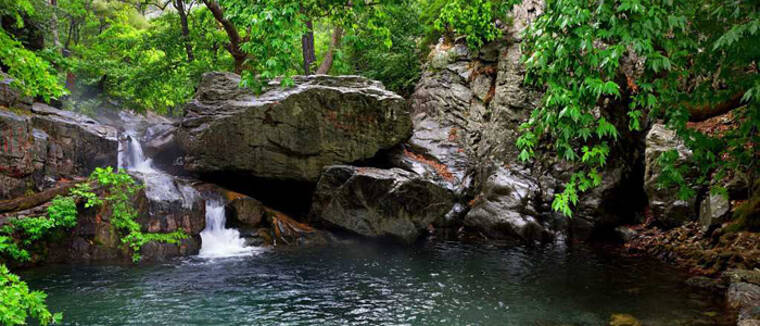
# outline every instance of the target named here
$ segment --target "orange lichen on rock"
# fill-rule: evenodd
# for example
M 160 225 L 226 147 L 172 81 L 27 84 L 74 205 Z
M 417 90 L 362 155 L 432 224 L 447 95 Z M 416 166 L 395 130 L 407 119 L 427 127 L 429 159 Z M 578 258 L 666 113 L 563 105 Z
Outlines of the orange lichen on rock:
M 439 176 L 440 176 L 445 180 L 450 182 L 454 181 L 454 175 L 449 171 L 447 166 L 431 159 L 426 158 L 419 154 L 414 153 L 404 148 L 404 155 L 416 161 L 427 165 L 433 168 Z
M 286 243 L 289 244 L 288 238 L 292 240 L 297 238 L 301 235 L 315 232 L 314 228 L 308 225 L 295 220 L 283 213 L 269 208 L 265 208 L 266 212 L 270 216 L 271 220 L 272 229 L 276 238 L 277 239 Z

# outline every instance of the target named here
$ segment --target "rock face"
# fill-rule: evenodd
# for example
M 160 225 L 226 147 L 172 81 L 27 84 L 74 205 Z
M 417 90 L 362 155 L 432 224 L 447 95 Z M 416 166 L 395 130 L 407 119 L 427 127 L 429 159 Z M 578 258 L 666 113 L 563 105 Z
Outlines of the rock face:
M 375 238 L 390 238 L 407 243 L 414 242 L 432 222 L 448 213 L 454 205 L 454 197 L 451 191 L 416 174 L 396 168 L 390 169 L 366 168 L 338 165 L 326 168 L 319 180 L 312 204 L 311 217 L 317 221 L 365 236 Z
M 354 76 L 296 76 L 294 87 L 286 89 L 275 87 L 257 97 L 251 93 L 238 87 L 239 76 L 227 73 L 208 73 L 203 76 L 196 97 L 185 108 L 186 114 L 176 134 L 178 142 L 185 151 L 185 167 L 190 171 L 198 173 L 211 173 L 220 172 L 266 178 L 315 182 L 324 166 L 332 164 L 347 163 L 373 158 L 378 151 L 389 148 L 408 138 L 411 133 L 411 123 L 406 103 L 400 96 L 384 89 L 380 83 Z
M 102 125 L 82 115 L 56 109 L 40 103 L 35 103 L 30 110 L 0 108 L 0 199 L 11 198 L 42 190 L 62 178 L 70 179 L 77 176 L 87 176 L 95 167 L 108 165 L 117 166 L 117 129 Z
M 596 230 L 609 229 L 632 220 L 636 205 L 643 207 L 644 194 L 640 187 L 644 168 L 630 162 L 641 162 L 643 157 L 643 134 L 627 134 L 622 138 L 631 139 L 629 143 L 619 142 L 603 172 L 602 185 L 583 195 L 570 220 L 553 212 L 550 206 L 555 194 L 562 190 L 574 167 L 556 159 L 553 152 L 541 152 L 533 162 L 525 163 L 519 161 L 515 143 L 520 134 L 519 126 L 529 118 L 531 111 L 540 104 L 541 93 L 523 84 L 525 69 L 520 63 L 521 31 L 543 12 L 543 0 L 529 0 L 513 7 L 514 24 L 505 30 L 505 38 L 490 43 L 476 53 L 469 51 L 461 38 L 452 44 L 440 43 L 433 49 L 416 89 L 410 100 L 412 106 L 414 133 L 404 148 L 406 155 L 395 154 L 394 165 L 419 174 L 433 181 L 448 185 L 456 194 L 458 204 L 464 207 L 472 203 L 469 214 L 465 209 L 441 226 L 464 225 L 492 237 L 503 238 L 520 238 L 528 241 L 543 240 L 567 232 L 580 239 L 588 238 Z M 617 130 L 628 130 L 625 120 L 614 117 L 605 117 L 616 124 L 625 124 Z M 611 109 L 602 111 L 625 112 Z M 449 175 L 448 181 L 440 176 Z
M 552 225 L 551 220 L 542 218 L 538 212 L 541 196 L 538 182 L 530 177 L 512 170 L 500 168 L 485 182 L 480 196 L 475 198 L 471 209 L 465 217 L 464 224 L 492 237 L 499 238 L 518 238 L 528 241 L 539 240 L 544 241 L 553 239 L 558 229 L 557 225 Z
M 678 139 L 674 131 L 669 130 L 662 124 L 654 124 L 646 137 L 645 164 L 645 182 L 644 186 L 649 200 L 649 207 L 656 220 L 669 227 L 680 225 L 684 222 L 694 219 L 697 215 L 696 208 L 696 198 L 682 200 L 677 196 L 678 190 L 673 188 L 663 189 L 658 188 L 658 180 L 663 170 L 658 163 L 658 159 L 662 153 L 672 150 L 676 150 L 679 156 L 676 165 L 683 165 L 693 153 Z

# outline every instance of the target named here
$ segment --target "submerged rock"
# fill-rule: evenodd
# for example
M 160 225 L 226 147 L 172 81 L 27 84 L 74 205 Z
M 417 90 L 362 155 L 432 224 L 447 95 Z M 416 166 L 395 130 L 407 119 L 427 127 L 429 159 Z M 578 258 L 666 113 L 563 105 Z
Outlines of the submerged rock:
M 6 199 L 41 191 L 63 178 L 70 179 L 79 176 L 87 176 L 96 167 L 109 165 L 115 166 L 117 162 L 117 133 L 115 128 L 99 124 L 93 120 L 75 113 L 56 109 L 40 103 L 35 103 L 30 110 L 0 108 L 0 199 Z
M 695 218 L 697 214 L 695 196 L 684 201 L 678 197 L 678 191 L 673 187 L 663 189 L 658 186 L 659 178 L 662 173 L 662 168 L 658 162 L 660 155 L 671 150 L 676 150 L 678 154 L 677 166 L 686 164 L 692 153 L 677 137 L 675 132 L 667 129 L 664 125 L 659 123 L 653 125 L 646 137 L 645 164 L 645 181 L 644 185 L 649 201 L 649 207 L 656 220 L 669 227 L 677 226 Z
M 454 205 L 454 196 L 452 192 L 438 184 L 416 174 L 396 168 L 388 169 L 368 168 L 338 165 L 327 167 L 320 178 L 313 199 L 311 215 L 313 219 L 363 236 L 375 238 L 390 238 L 406 243 L 414 242 L 435 220 L 446 215 Z
M 295 86 L 285 89 L 275 87 L 258 96 L 239 88 L 240 76 L 228 73 L 208 73 L 203 76 L 196 97 L 185 108 L 186 113 L 176 134 L 178 142 L 185 151 L 185 167 L 195 173 L 218 173 L 300 181 L 315 182 L 324 166 L 370 159 L 381 150 L 390 148 L 408 138 L 411 133 L 411 123 L 406 103 L 403 98 L 387 90 L 378 82 L 355 76 L 294 76 Z

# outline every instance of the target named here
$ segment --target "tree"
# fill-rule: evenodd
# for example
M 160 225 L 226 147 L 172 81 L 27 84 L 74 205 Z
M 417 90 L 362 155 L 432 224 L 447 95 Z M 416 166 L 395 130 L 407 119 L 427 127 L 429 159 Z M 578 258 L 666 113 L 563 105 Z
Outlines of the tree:
M 605 165 L 611 146 L 621 133 L 607 118 L 612 110 L 627 109 L 628 129 L 640 131 L 644 117 L 664 118 L 694 152 L 693 158 L 702 173 L 698 185 L 709 185 L 711 180 L 719 180 L 729 172 L 757 175 L 757 127 L 760 120 L 757 97 L 760 93 L 760 83 L 756 66 L 760 51 L 756 45 L 760 38 L 760 13 L 757 3 L 752 1 L 701 1 L 627 0 L 607 1 L 565 0 L 547 2 L 545 14 L 539 17 L 529 29 L 523 42 L 527 69 L 526 81 L 546 90 L 541 106 L 532 112 L 530 121 L 523 126 L 524 133 L 517 141 L 521 159 L 529 159 L 540 142 L 547 142 L 564 160 L 580 162 L 583 168 L 573 174 L 562 193 L 556 195 L 552 207 L 569 216 L 581 193 L 599 184 L 601 179 L 598 170 Z M 699 114 L 698 107 L 714 107 L 733 100 L 730 109 L 742 104 L 742 109 L 734 110 L 741 125 L 718 138 L 706 135 L 687 127 L 690 116 Z M 681 179 L 681 196 L 690 196 L 695 193 Z M 741 93 L 740 104 L 734 100 Z M 677 178 L 663 182 L 678 182 Z

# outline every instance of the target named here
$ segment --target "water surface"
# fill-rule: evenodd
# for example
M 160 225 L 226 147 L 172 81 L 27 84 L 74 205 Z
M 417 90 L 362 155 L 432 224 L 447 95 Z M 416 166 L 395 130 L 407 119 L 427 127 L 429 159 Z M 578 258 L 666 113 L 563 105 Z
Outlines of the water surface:
M 258 251 L 252 256 L 209 260 L 193 257 L 157 265 L 119 266 L 90 265 L 82 266 L 52 266 L 26 271 L 21 274 L 33 288 L 48 292 L 50 309 L 64 312 L 65 325 L 76 325 L 606 325 L 613 313 L 631 314 L 647 325 L 690 325 L 697 322 L 709 325 L 718 323 L 710 315 L 724 315 L 720 301 L 707 293 L 700 293 L 683 285 L 685 275 L 661 263 L 641 257 L 626 257 L 613 252 L 581 246 L 487 248 L 451 242 L 433 242 L 413 248 L 358 244 L 327 248 Z

